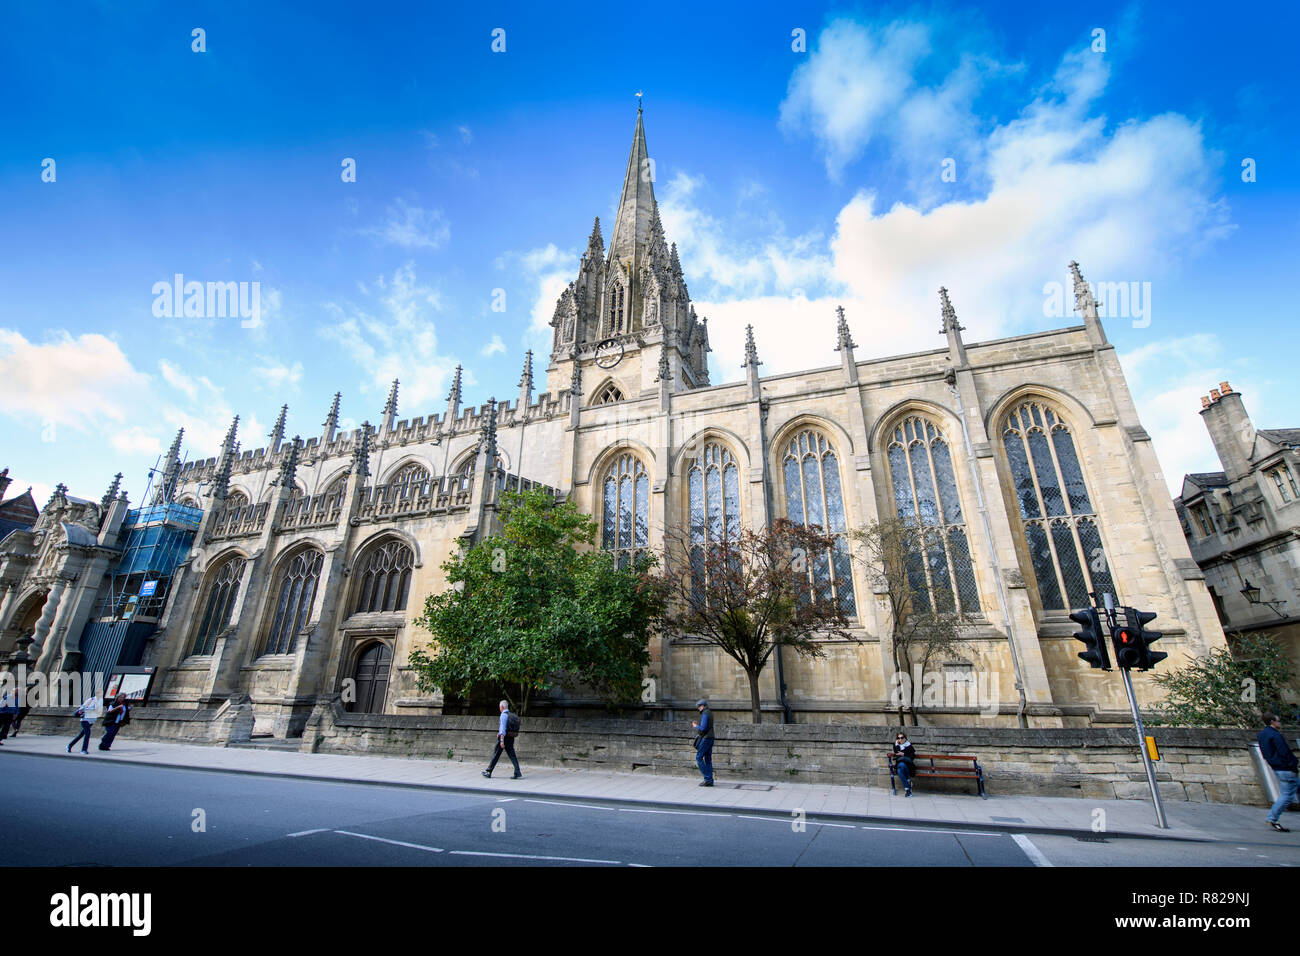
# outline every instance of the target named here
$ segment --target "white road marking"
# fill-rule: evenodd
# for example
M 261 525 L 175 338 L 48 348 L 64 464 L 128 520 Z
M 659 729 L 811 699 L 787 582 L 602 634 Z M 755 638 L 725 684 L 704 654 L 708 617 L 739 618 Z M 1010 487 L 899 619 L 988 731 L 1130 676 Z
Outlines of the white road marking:
M 535 855 L 480 851 L 466 851 L 456 850 L 448 852 L 452 855 L 463 855 L 487 857 L 552 861 L 556 861 L 618 865 L 625 865 L 620 861 L 600 859 L 574 858 L 558 856 Z
M 1053 865 L 1035 845 L 1031 841 L 1025 834 L 1012 834 L 1013 839 L 1020 847 L 1029 859 L 1038 867 L 1052 867 Z
M 611 807 L 573 803 L 565 801 L 554 801 L 526 798 L 525 802 L 545 804 L 568 807 L 579 807 L 588 809 L 609 810 L 613 810 L 617 808 Z
M 288 834 L 288 837 L 294 838 L 321 832 L 327 832 L 329 828 L 319 828 L 315 829 L 311 829 Z
M 444 849 L 413 843 L 388 839 L 379 837 L 350 831 L 334 830 L 333 832 L 341 834 L 384 843 L 431 852 L 439 853 L 446 852 Z
M 771 821 L 789 825 L 794 818 L 788 818 L 772 816 L 760 816 L 739 814 L 735 814 L 736 818 L 745 819 Z M 811 820 L 801 821 L 809 826 L 822 826 L 842 828 L 855 829 L 857 825 L 827 823 Z
M 629 808 L 617 808 L 622 812 L 681 815 L 689 815 L 711 817 L 733 816 L 727 813 L 714 813 L 694 811 L 684 811 L 651 809 Z
M 519 798 L 509 797 L 511 798 L 497 798 L 495 802 L 510 802 L 515 800 Z
M 893 831 L 900 832 L 921 832 L 949 834 L 963 836 L 985 836 L 998 837 L 1004 835 L 1000 833 L 984 831 L 939 829 L 904 826 L 864 826 L 859 827 L 865 830 Z

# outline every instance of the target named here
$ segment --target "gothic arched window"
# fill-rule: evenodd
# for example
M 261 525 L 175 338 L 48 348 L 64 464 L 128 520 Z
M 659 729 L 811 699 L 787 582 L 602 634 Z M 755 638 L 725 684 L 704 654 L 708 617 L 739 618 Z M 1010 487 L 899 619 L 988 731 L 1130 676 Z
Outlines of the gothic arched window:
M 214 652 L 217 636 L 227 627 L 238 593 L 246 560 L 237 554 L 224 561 L 210 576 L 207 600 L 204 613 L 190 655 L 209 655 Z
M 281 574 L 274 607 L 274 615 L 264 654 L 292 653 L 296 636 L 307 623 L 323 563 L 323 553 L 313 549 L 305 549 L 292 556 L 285 564 Z
M 410 547 L 397 539 L 389 539 L 367 550 L 358 563 L 360 573 L 360 583 L 355 613 L 361 613 L 404 610 L 407 603 L 413 560 L 413 553 Z
M 650 490 L 647 472 L 639 458 L 629 452 L 617 456 L 606 470 L 602 481 L 603 497 L 602 522 L 602 549 L 613 552 L 618 568 L 628 567 L 640 551 L 648 547 L 649 507 Z
M 1003 422 L 1003 441 L 1043 610 L 1060 610 L 1090 606 L 1089 592 L 1115 592 L 1095 515 L 1085 484 L 1069 426 L 1051 409 L 1041 402 L 1027 401 L 1011 412 Z
M 413 487 L 417 487 L 430 478 L 430 472 L 426 466 L 418 462 L 411 462 L 397 470 L 390 478 L 389 483 L 390 487 L 396 490 L 397 495 L 404 498 Z
M 942 434 L 931 421 L 913 416 L 906 419 L 895 428 L 887 449 L 897 516 L 904 521 L 920 524 L 925 542 L 925 553 L 908 556 L 908 577 L 918 610 L 965 614 L 978 613 L 980 606 L 950 451 Z
M 613 382 L 609 382 L 594 395 L 590 405 L 599 405 L 622 401 L 624 398 L 623 394 Z
M 225 507 L 230 511 L 247 506 L 249 503 L 249 498 L 243 492 L 237 491 L 230 491 L 225 498 Z
M 841 486 L 838 459 L 834 447 L 823 434 L 812 430 L 802 430 L 789 440 L 782 462 L 787 516 L 794 524 L 820 527 L 824 532 L 835 536 L 836 542 L 831 554 L 817 555 L 811 563 L 810 573 L 815 595 L 820 600 L 837 599 L 845 616 L 857 615 L 851 570 L 851 561 L 846 532 L 847 526 Z
M 687 466 L 688 503 L 689 507 L 690 560 L 693 573 L 693 600 L 703 601 L 708 585 L 704 575 L 706 549 L 717 547 L 720 543 L 736 541 L 740 536 L 740 506 L 739 473 L 735 458 L 727 448 L 715 442 L 706 442 L 702 453 Z

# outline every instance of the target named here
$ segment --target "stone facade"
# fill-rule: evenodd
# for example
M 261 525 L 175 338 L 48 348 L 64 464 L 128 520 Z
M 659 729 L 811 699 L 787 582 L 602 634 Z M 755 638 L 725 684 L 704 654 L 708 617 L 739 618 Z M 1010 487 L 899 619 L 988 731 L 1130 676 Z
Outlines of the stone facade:
M 428 637 L 411 623 L 426 597 L 444 587 L 439 565 L 458 548 L 493 531 L 500 490 L 538 484 L 568 496 L 601 524 L 601 543 L 624 562 L 637 550 L 663 551 L 667 535 L 713 536 L 789 515 L 842 533 L 907 508 L 942 531 L 942 543 L 921 570 L 965 620 L 962 656 L 943 665 L 945 696 L 920 718 L 932 725 L 969 725 L 983 712 L 986 726 L 1085 726 L 1128 719 L 1121 682 L 1080 663 L 1068 611 L 1086 602 L 1086 590 L 1119 589 L 1121 601 L 1157 610 L 1170 665 L 1223 644 L 1223 633 L 1170 503 L 1156 457 L 1078 267 L 1071 264 L 1083 325 L 970 344 L 945 290 L 939 299 L 941 348 L 901 357 L 860 356 L 843 310 L 827 320 L 828 367 L 762 377 L 758 343 L 748 334 L 743 381 L 718 385 L 708 382 L 708 325 L 692 308 L 676 249 L 666 244 L 650 178 L 640 112 L 608 250 L 597 221 L 576 277 L 557 302 L 545 392 L 535 396 L 530 352 L 514 400 L 462 409 L 459 372 L 442 413 L 399 420 L 396 381 L 376 424 L 340 433 L 337 394 L 318 437 L 287 439 L 282 414 L 265 447 L 241 452 L 236 418 L 217 457 L 181 464 L 177 437 L 155 499 L 203 509 L 192 550 L 171 577 L 170 598 L 142 659 L 158 669 L 154 702 L 192 711 L 247 696 L 258 734 L 298 737 L 320 699 L 352 686 L 365 688 L 354 709 L 413 717 L 439 714 L 444 701 L 417 689 L 406 659 Z M 813 570 L 815 585 L 853 611 L 855 643 L 828 643 L 822 660 L 783 660 L 788 702 L 796 722 L 890 724 L 897 718 L 888 698 L 894 678 L 885 607 L 856 563 L 837 555 Z M 653 640 L 646 715 L 665 716 L 704 695 L 722 712 L 749 707 L 744 673 L 721 652 L 680 634 Z M 26 595 L 41 591 L 17 558 L 0 555 L 0 580 L 13 579 Z M 541 704 L 569 716 L 592 711 L 597 702 L 560 694 Z M 770 720 L 781 707 L 772 671 L 761 688 Z M 24 599 L 6 602 L 0 624 L 13 636 Z M 957 688 L 981 692 L 977 708 L 950 699 Z M 1138 674 L 1139 697 L 1150 702 L 1150 685 Z
M 1300 428 L 1256 429 L 1245 409 L 1241 393 L 1224 382 L 1202 399 L 1202 415 L 1224 471 L 1184 475 L 1182 493 L 1174 503 L 1193 558 L 1204 573 L 1212 600 L 1227 635 L 1265 631 L 1276 635 L 1300 672 Z M 1260 591 L 1255 601 L 1242 592 L 1248 584 Z

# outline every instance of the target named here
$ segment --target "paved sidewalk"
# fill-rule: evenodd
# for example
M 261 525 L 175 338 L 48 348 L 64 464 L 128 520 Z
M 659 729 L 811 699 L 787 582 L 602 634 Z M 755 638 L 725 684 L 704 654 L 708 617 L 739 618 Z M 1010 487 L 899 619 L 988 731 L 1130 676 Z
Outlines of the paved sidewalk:
M 787 814 L 801 808 L 809 817 L 843 817 L 917 825 L 971 828 L 993 825 L 1002 830 L 1093 836 L 1097 810 L 1103 811 L 1106 835 L 1223 842 L 1269 843 L 1300 848 L 1300 832 L 1276 833 L 1265 826 L 1265 808 L 1217 804 L 1165 803 L 1170 830 L 1159 830 L 1149 801 L 1084 799 L 990 794 L 986 801 L 974 796 L 926 794 L 923 780 L 911 799 L 882 788 L 797 783 L 719 780 L 713 789 L 698 787 L 698 778 L 621 772 L 529 766 L 523 753 L 524 779 L 511 781 L 508 761 L 490 781 L 479 775 L 487 759 L 446 760 L 232 748 L 132 739 L 127 731 L 107 754 L 92 745 L 89 756 L 65 753 L 67 738 L 24 734 L 5 740 L 0 755 L 23 753 L 77 761 L 108 761 L 201 770 L 274 775 L 358 783 L 436 788 L 596 802 L 608 800 L 708 810 Z M 1300 831 L 1300 813 L 1282 822 Z

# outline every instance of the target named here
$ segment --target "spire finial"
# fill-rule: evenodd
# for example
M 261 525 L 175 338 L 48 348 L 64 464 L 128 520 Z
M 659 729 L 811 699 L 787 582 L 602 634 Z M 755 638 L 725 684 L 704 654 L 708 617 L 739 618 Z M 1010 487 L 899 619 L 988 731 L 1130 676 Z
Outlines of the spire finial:
M 1089 307 L 1095 308 L 1095 300 L 1091 288 L 1082 275 L 1078 262 L 1072 260 L 1069 265 L 1073 280 L 1073 285 L 1076 301 L 1076 309 L 1085 315 L 1089 315 Z
M 958 321 L 956 313 L 950 301 L 947 289 L 942 286 L 939 291 L 941 299 L 941 306 L 942 326 L 940 330 L 940 334 L 956 333 L 965 330 Z
M 638 113 L 642 113 L 643 103 L 643 91 L 637 90 L 639 91 L 635 94 L 638 100 L 637 109 L 638 107 Z
M 495 468 L 497 457 L 497 448 L 496 403 L 495 398 L 491 397 L 483 414 L 483 419 L 480 429 L 480 448 L 486 453 L 488 470 Z
M 341 396 L 341 392 L 336 392 L 334 397 L 326 419 L 323 425 L 328 428 L 334 428 L 338 426 Z
M 387 417 L 396 414 L 398 405 L 398 394 L 399 380 L 395 378 L 392 383 L 383 411 L 383 415 Z
M 664 382 L 671 381 L 673 377 L 669 360 L 669 337 L 666 331 L 661 342 L 661 349 L 658 362 L 658 368 L 655 382 Z
M 109 506 L 116 498 L 120 488 L 120 483 L 123 475 L 120 471 L 115 476 L 106 493 L 101 500 L 101 514 L 107 512 Z
M 852 340 L 851 333 L 845 317 L 845 311 L 842 305 L 836 307 L 837 321 L 837 342 L 836 351 L 855 348 L 856 344 Z
M 287 415 L 287 403 L 281 409 L 272 430 L 269 435 L 273 442 L 277 442 L 284 437 L 286 417 Z
M 359 438 L 353 450 L 351 465 L 351 471 L 357 474 L 363 479 L 369 475 L 369 447 L 371 426 L 367 419 L 361 426 Z
M 451 387 L 447 399 L 449 403 L 459 405 L 462 395 L 462 366 L 458 364 L 456 367 Z
M 755 368 L 762 363 L 758 359 L 754 337 L 752 324 L 746 326 L 745 360 L 741 367 L 750 367 Z

